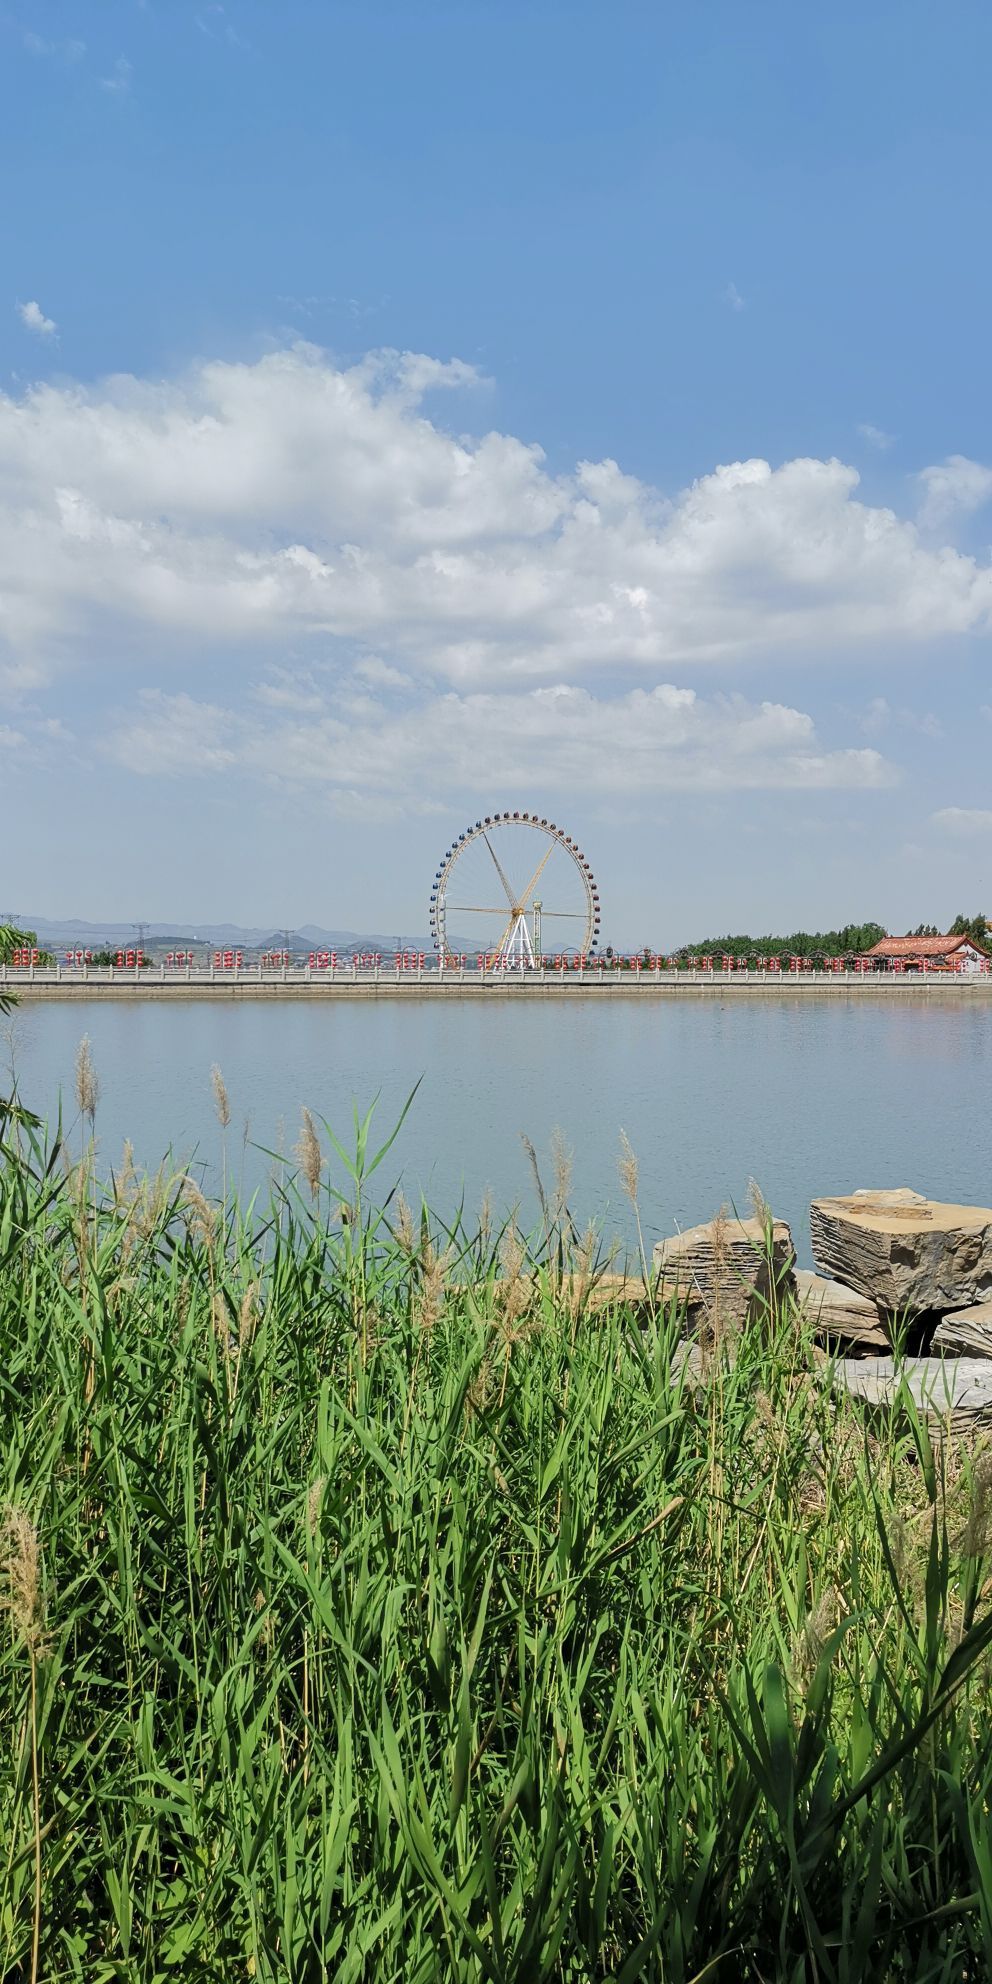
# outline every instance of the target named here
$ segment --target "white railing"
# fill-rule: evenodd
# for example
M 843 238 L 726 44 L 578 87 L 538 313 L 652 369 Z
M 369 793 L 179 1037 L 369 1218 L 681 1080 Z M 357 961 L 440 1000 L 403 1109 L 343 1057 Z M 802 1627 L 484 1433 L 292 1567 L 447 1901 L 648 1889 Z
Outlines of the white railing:
M 687 985 L 727 990 L 735 985 L 758 986 L 779 991 L 808 988 L 929 989 L 935 987 L 992 988 L 992 976 L 984 972 L 922 973 L 805 971 L 800 973 L 744 970 L 730 972 L 664 968 L 602 969 L 588 966 L 580 969 L 541 968 L 521 972 L 461 965 L 440 968 L 432 961 L 405 968 L 386 961 L 367 966 L 342 960 L 331 966 L 268 966 L 247 962 L 230 966 L 100 966 L 57 963 L 53 966 L 0 966 L 0 986 L 11 989 L 65 985 L 80 989 L 116 986 L 138 990 L 162 987 L 201 989 L 257 985 L 293 987 L 346 984 L 432 986 L 447 984 L 523 987 L 529 984 L 590 987 L 602 984 L 627 989 Z

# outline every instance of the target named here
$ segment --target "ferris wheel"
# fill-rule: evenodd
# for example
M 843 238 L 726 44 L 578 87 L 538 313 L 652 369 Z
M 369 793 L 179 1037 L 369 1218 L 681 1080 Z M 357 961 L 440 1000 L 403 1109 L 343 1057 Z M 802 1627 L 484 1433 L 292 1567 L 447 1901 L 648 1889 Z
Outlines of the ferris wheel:
M 502 812 L 477 821 L 455 839 L 436 872 L 431 897 L 431 927 L 435 948 L 442 961 L 449 957 L 463 938 L 495 968 L 534 969 L 540 965 L 545 940 L 558 954 L 588 955 L 598 944 L 600 918 L 599 897 L 592 871 L 576 842 L 553 822 L 527 812 Z

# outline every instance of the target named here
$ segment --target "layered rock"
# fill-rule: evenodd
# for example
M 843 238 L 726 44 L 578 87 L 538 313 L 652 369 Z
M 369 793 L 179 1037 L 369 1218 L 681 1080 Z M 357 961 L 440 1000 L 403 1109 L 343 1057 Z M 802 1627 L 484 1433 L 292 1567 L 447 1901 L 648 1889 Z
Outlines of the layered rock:
M 721 1216 L 657 1244 L 652 1258 L 660 1299 L 676 1299 L 704 1311 L 711 1323 L 741 1323 L 754 1315 L 766 1312 L 772 1300 L 794 1292 L 795 1255 L 789 1225 L 779 1220 L 772 1221 L 770 1249 L 765 1224 L 757 1219 L 741 1220 L 733 1216 Z
M 874 1302 L 882 1312 L 915 1316 L 971 1306 L 992 1293 L 992 1209 L 933 1202 L 907 1189 L 857 1192 L 847 1196 L 812 1201 L 810 1219 L 813 1255 L 818 1268 Z
M 795 1273 L 796 1297 L 817 1332 L 851 1343 L 885 1350 L 891 1344 L 888 1332 L 874 1302 L 838 1281 L 827 1279 L 810 1271 L 797 1269 Z
M 891 1411 L 908 1390 L 917 1408 L 935 1429 L 954 1433 L 963 1432 L 992 1423 L 992 1361 L 982 1358 L 910 1358 L 897 1365 L 891 1356 L 840 1360 L 833 1367 L 832 1384 L 869 1407 Z
M 944 1354 L 948 1352 L 992 1359 L 992 1301 L 954 1311 L 943 1318 L 934 1333 L 932 1346 L 935 1353 Z

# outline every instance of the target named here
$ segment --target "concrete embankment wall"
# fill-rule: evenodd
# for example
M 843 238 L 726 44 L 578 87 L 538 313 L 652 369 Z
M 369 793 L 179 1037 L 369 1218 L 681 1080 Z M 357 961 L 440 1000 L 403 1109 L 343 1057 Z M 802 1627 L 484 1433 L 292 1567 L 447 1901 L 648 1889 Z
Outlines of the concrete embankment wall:
M 453 972 L 445 975 L 391 972 L 279 973 L 260 974 L 255 970 L 190 974 L 153 967 L 142 971 L 89 972 L 71 971 L 0 972 L 0 989 L 11 989 L 23 1002 L 46 1001 L 195 1000 L 218 1001 L 439 1000 L 589 999 L 607 1003 L 620 1000 L 808 997 L 814 994 L 858 1002 L 869 1000 L 934 1000 L 943 1003 L 992 999 L 992 975 L 831 974 L 669 973 L 534 973 L 500 976 Z

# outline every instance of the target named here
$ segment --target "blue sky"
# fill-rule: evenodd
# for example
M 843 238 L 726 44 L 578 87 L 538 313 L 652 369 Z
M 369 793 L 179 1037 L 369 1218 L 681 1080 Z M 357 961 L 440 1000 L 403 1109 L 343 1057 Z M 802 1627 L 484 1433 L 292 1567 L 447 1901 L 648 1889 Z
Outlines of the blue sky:
M 892 929 L 992 904 L 989 299 L 991 13 L 980 4 L 738 5 L 471 4 L 27 0 L 0 10 L 0 142 L 5 200 L 0 316 L 0 774 L 20 824 L 0 873 L 10 908 L 47 915 L 219 918 L 417 930 L 439 853 L 480 807 L 531 806 L 560 818 L 584 845 L 600 881 L 606 937 L 672 943 L 711 930 L 878 917 Z

